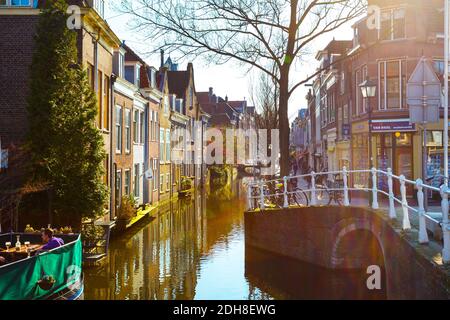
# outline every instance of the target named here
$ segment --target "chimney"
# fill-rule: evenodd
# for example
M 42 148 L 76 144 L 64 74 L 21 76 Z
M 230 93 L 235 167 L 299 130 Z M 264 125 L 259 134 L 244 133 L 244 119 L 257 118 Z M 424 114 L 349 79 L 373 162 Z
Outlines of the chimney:
M 164 50 L 162 49 L 160 50 L 161 56 L 161 67 L 165 66 L 164 65 Z
M 226 94 L 225 101 L 228 102 L 228 96 Z
M 212 102 L 213 92 L 213 88 L 211 87 L 209 87 L 208 98 L 209 98 L 209 102 Z

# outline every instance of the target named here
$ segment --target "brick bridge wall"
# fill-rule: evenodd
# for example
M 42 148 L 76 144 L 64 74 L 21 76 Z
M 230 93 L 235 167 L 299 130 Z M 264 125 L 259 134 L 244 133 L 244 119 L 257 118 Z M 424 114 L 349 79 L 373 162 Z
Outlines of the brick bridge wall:
M 390 299 L 450 299 L 450 284 L 446 272 L 433 261 L 425 257 L 388 222 L 381 213 L 359 207 L 336 208 L 324 207 L 312 207 L 258 212 L 245 212 L 245 235 L 246 245 L 250 246 L 331 269 L 366 269 L 371 265 L 378 265 L 384 267 L 387 296 Z

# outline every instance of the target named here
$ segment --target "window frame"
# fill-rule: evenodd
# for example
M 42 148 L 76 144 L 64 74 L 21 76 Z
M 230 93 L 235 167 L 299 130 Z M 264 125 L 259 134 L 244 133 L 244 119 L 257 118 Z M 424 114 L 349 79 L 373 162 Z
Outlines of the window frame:
M 116 171 L 115 182 L 115 189 L 116 193 L 115 194 L 116 201 L 116 205 L 118 208 L 121 204 L 123 190 L 122 189 L 123 185 L 122 176 L 122 171 L 121 169 L 117 169 Z
M 123 107 L 119 105 L 116 105 L 116 120 L 115 124 L 116 132 L 116 154 L 120 154 L 122 153 L 123 145 L 123 133 L 122 129 L 123 117 Z
M 0 8 L 10 7 L 17 8 L 34 8 L 34 1 L 32 0 L 25 0 L 29 2 L 28 3 L 27 5 L 21 5 L 23 4 L 17 5 L 17 4 L 15 5 L 11 2 L 14 0 L 5 0 L 5 4 L 0 4 Z M 21 2 L 24 0 L 18 0 Z
M 139 115 L 139 110 L 135 109 L 134 111 L 133 109 L 133 143 L 135 144 L 139 143 L 139 136 L 138 129 L 139 123 L 138 125 L 139 117 L 140 116 L 136 117 L 136 115 Z
M 132 144 L 131 139 L 132 141 L 131 132 L 131 110 L 127 108 L 125 110 L 124 124 L 125 130 L 125 150 L 128 155 L 131 151 Z
M 140 173 L 141 165 L 139 164 L 134 164 L 134 194 L 135 198 L 139 198 L 141 197 L 140 186 L 141 178 Z
M 131 170 L 129 169 L 125 169 L 124 172 L 124 191 L 126 196 L 130 196 L 131 194 Z
M 408 71 L 407 60 L 398 58 L 400 59 L 390 59 L 379 61 L 378 62 L 378 110 L 386 111 L 391 110 L 403 110 L 408 109 L 406 102 L 406 85 L 408 80 L 408 76 L 407 71 Z M 392 63 L 394 62 L 398 64 L 398 69 L 399 103 L 399 108 L 389 108 L 388 99 L 388 84 L 387 69 L 388 63 Z M 382 65 L 384 65 L 383 72 L 383 79 L 381 75 Z M 383 89 L 381 85 L 382 80 L 384 80 Z M 382 98 L 383 96 L 384 105 L 382 105 Z M 404 73 L 405 77 L 402 77 Z
M 407 25 L 406 20 L 407 12 L 405 7 L 395 7 L 397 8 L 392 8 L 383 10 L 381 11 L 380 22 L 380 27 L 378 30 L 378 39 L 381 41 L 389 41 L 402 40 L 407 38 L 407 34 L 406 33 L 407 29 L 406 27 Z M 395 35 L 395 30 L 394 28 L 395 24 L 395 20 L 401 20 L 399 19 L 395 19 L 395 12 L 398 11 L 403 11 L 404 16 L 403 17 L 403 37 L 396 38 Z M 389 22 L 390 28 L 389 33 L 389 37 L 385 39 L 381 37 L 382 35 L 383 30 L 382 25 L 382 15 L 388 13 L 389 13 Z

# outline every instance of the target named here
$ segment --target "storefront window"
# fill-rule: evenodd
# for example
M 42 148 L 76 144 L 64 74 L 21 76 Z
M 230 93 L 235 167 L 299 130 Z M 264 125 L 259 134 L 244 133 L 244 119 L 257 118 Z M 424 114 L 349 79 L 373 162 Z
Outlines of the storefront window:
M 352 136 L 353 166 L 353 170 L 363 170 L 369 167 L 368 148 L 368 134 L 356 134 Z M 367 187 L 368 183 L 368 178 L 369 178 L 368 174 L 364 173 L 356 173 L 353 178 L 353 182 L 355 187 Z
M 442 175 L 444 170 L 444 161 L 443 138 L 443 131 L 428 131 L 427 134 L 427 178 L 436 177 L 431 180 L 431 184 L 436 187 L 440 187 L 442 181 L 439 175 Z
M 412 138 L 411 134 L 405 133 L 402 134 L 401 133 L 399 137 L 396 137 L 396 145 L 399 146 L 411 146 L 412 144 L 411 138 Z

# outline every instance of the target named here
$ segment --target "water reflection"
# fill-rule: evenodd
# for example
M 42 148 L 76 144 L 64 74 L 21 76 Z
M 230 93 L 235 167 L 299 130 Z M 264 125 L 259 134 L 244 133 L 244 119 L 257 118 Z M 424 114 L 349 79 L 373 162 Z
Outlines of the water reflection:
M 342 274 L 338 278 L 318 272 L 316 268 L 245 248 L 243 211 L 245 207 L 245 190 L 242 182 L 238 181 L 222 190 L 195 194 L 191 200 L 184 200 L 172 203 L 160 209 L 155 219 L 142 228 L 125 236 L 111 244 L 107 263 L 103 267 L 85 270 L 85 299 L 117 299 L 149 300 L 196 299 L 253 299 L 334 298 L 333 292 L 342 292 L 342 284 L 349 283 L 346 297 L 353 297 L 349 291 L 355 291 L 354 283 L 366 284 L 361 274 Z M 358 288 L 356 297 L 366 297 Z M 323 290 L 317 291 L 320 286 Z

